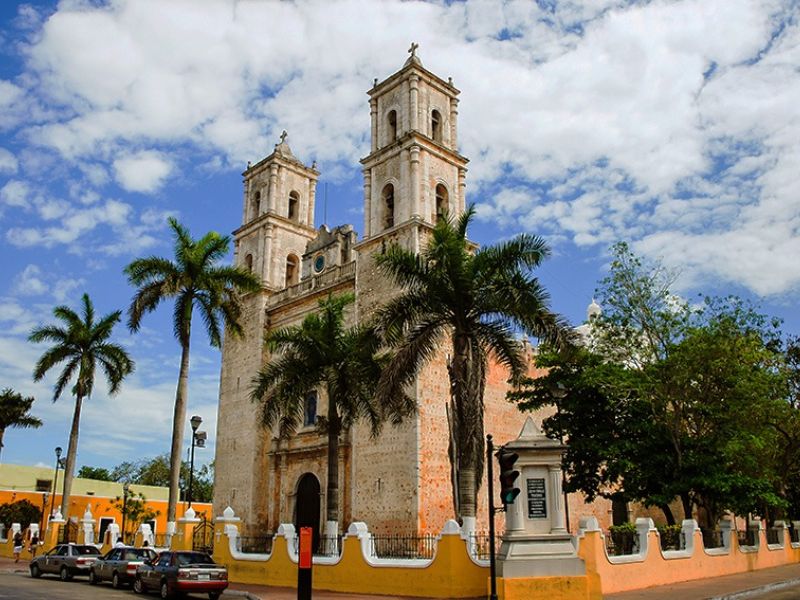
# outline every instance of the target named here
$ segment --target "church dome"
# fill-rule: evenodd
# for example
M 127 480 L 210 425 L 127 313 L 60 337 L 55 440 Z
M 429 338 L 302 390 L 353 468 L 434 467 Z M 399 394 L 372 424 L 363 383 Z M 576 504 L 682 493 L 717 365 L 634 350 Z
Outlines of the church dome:
M 601 315 L 602 311 L 601 306 L 597 304 L 594 298 L 593 298 L 591 303 L 587 306 L 587 320 L 591 321 L 595 318 Z

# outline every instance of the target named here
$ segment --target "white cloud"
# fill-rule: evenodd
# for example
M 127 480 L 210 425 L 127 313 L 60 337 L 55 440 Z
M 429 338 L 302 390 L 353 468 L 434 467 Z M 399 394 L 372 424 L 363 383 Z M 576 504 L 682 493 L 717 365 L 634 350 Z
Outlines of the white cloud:
M 115 160 L 113 164 L 117 181 L 125 190 L 148 193 L 153 192 L 162 186 L 172 170 L 172 164 L 158 153 L 150 151 L 139 152 L 139 153 Z
M 9 206 L 16 207 L 27 207 L 29 203 L 30 188 L 25 182 L 17 180 L 11 180 L 4 185 L 0 190 L 0 201 Z
M 48 286 L 44 282 L 42 278 L 42 270 L 37 266 L 29 263 L 25 268 L 15 279 L 13 287 L 13 291 L 17 294 L 24 296 L 35 296 L 45 294 L 48 290 Z
M 0 173 L 16 173 L 18 169 L 18 161 L 14 154 L 4 148 L 0 148 Z

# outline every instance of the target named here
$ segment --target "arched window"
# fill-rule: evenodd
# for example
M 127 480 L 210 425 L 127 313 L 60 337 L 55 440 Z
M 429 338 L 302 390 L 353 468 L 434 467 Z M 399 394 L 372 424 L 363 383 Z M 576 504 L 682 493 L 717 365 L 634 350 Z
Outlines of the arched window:
M 253 268 L 253 255 L 248 253 L 245 257 L 244 264 L 245 267 L 247 271 L 252 272 Z
M 395 222 L 394 213 L 394 186 L 390 183 L 383 188 L 382 194 L 384 210 L 384 230 L 393 227 Z
M 433 110 L 431 114 L 431 138 L 438 142 L 442 142 L 442 129 L 441 116 L 438 110 Z
M 287 215 L 289 219 L 293 220 L 297 220 L 299 215 L 299 201 L 300 199 L 298 191 L 293 191 L 289 193 L 288 206 L 288 210 Z
M 304 407 L 303 426 L 313 426 L 316 424 L 317 416 L 317 409 L 318 395 L 316 391 L 311 391 L 306 395 L 304 402 Z
M 435 191 L 436 207 L 436 215 L 435 221 L 437 222 L 442 219 L 449 209 L 449 200 L 447 188 L 442 183 L 436 185 Z
M 288 287 L 297 283 L 299 278 L 299 263 L 298 259 L 295 255 L 291 254 L 287 256 L 286 263 L 285 287 Z
M 261 192 L 257 191 L 253 196 L 252 203 L 252 217 L 253 219 L 257 218 L 260 214 L 261 196 Z
M 392 143 L 397 137 L 397 114 L 395 110 L 391 110 L 387 115 L 388 133 L 388 143 Z

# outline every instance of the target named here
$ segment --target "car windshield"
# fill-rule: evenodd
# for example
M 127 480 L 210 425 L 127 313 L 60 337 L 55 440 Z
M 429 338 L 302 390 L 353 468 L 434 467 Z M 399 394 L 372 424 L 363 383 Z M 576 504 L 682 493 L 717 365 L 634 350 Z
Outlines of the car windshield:
M 127 549 L 124 553 L 122 560 L 127 561 L 135 561 L 148 560 L 153 557 L 153 552 L 147 549 L 140 548 L 136 549 Z
M 196 552 L 189 553 L 178 553 L 176 557 L 178 566 L 184 566 L 192 564 L 214 564 L 213 559 L 208 554 Z
M 100 553 L 98 549 L 92 546 L 73 546 L 74 554 L 83 555 L 99 555 Z

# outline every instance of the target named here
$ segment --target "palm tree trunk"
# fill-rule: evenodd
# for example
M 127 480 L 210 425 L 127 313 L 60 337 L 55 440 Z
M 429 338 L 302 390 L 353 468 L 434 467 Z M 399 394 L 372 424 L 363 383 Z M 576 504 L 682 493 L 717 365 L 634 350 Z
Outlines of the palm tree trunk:
M 456 334 L 453 338 L 453 346 L 454 354 L 450 371 L 451 387 L 451 393 L 453 398 L 456 441 L 456 457 L 458 468 L 459 521 L 464 525 L 474 524 L 474 519 L 476 515 L 476 494 L 475 481 L 476 477 L 472 435 L 472 431 L 474 427 L 472 412 L 469 405 L 470 400 L 468 387 L 470 364 L 469 340 L 467 336 Z
M 82 397 L 77 395 L 76 399 L 68 446 L 64 475 L 63 492 L 61 506 L 61 514 L 64 519 L 68 520 L 68 514 L 70 503 L 70 496 L 74 470 L 76 459 L 79 434 L 79 427 L 82 404 Z M 58 490 L 53 490 L 54 495 Z
M 328 395 L 328 434 L 327 467 L 326 514 L 325 536 L 332 536 L 338 535 L 339 497 L 339 471 L 338 467 L 339 443 L 339 438 L 341 425 L 335 402 L 329 390 Z
M 188 338 L 186 343 L 182 345 L 181 363 L 175 401 L 173 423 L 170 463 L 170 477 L 167 522 L 175 522 L 177 505 L 179 499 L 180 485 L 180 474 L 182 459 L 183 434 L 186 417 L 188 394 L 189 357 L 190 346 Z
M 0 454 L 2 453 L 3 445 L 3 441 L 5 429 L 4 428 L 0 428 Z

